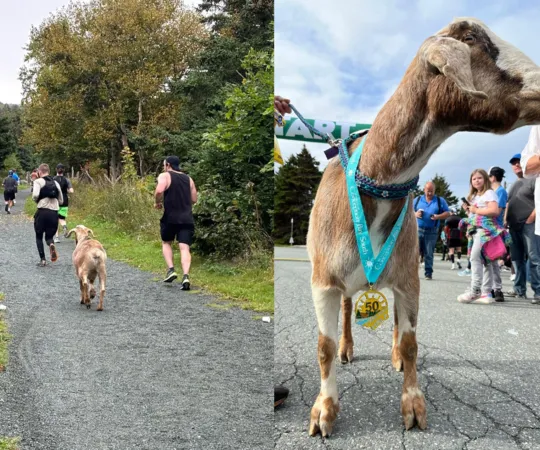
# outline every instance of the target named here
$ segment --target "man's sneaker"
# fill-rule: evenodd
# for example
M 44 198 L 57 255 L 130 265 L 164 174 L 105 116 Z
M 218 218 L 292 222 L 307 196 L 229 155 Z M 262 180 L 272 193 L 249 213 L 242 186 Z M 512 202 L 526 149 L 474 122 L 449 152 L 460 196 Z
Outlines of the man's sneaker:
M 455 270 L 455 265 L 456 264 L 452 263 L 451 270 Z
M 462 277 L 465 276 L 469 276 L 471 275 L 471 271 L 470 269 L 466 269 L 464 270 L 463 270 L 459 272 L 458 271 L 458 275 Z
M 471 303 L 476 304 L 491 304 L 495 302 L 495 300 L 492 296 L 491 293 L 486 293 L 488 294 L 483 294 L 478 298 L 472 301 Z
M 460 262 L 458 260 L 457 265 L 459 270 L 463 269 L 462 268 L 462 266 Z
M 502 291 L 498 289 L 499 290 L 496 290 L 492 291 L 492 295 L 495 301 L 498 302 L 504 302 L 504 295 Z
M 40 267 L 45 267 L 47 264 L 46 260 L 41 260 L 38 264 L 37 262 L 37 266 Z
M 511 289 L 504 294 L 509 297 L 514 297 L 518 298 L 525 299 L 527 298 L 526 294 L 519 294 L 513 289 Z
M 190 283 L 189 276 L 188 274 L 184 274 L 182 281 L 182 290 L 190 290 Z
M 274 389 L 274 408 L 275 408 L 283 403 L 287 398 L 290 390 L 285 387 L 281 386 L 275 386 Z
M 432 280 L 432 275 L 425 275 L 425 279 L 428 280 Z
M 535 295 L 533 299 L 531 301 L 532 304 L 540 304 L 540 296 Z
M 169 269 L 163 281 L 164 282 L 170 283 L 175 280 L 178 276 L 174 269 Z
M 457 301 L 461 303 L 470 303 L 480 298 L 481 296 L 481 292 L 474 292 L 469 289 L 464 293 L 460 295 L 457 297 Z
M 11 214 L 11 212 L 9 208 L 7 211 L 7 214 Z
M 58 237 L 55 236 L 53 240 L 55 244 L 56 243 L 59 243 L 60 242 L 58 238 Z
M 50 247 L 50 250 L 51 262 L 53 262 L 57 261 L 58 257 L 54 243 L 51 243 L 49 247 Z

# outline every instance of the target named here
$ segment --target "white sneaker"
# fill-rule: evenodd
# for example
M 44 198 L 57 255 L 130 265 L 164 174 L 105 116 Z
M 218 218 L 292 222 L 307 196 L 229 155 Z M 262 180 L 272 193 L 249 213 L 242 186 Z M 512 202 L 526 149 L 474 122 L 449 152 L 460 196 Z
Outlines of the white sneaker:
M 59 237 L 54 237 L 53 241 L 55 242 L 53 243 L 59 243 L 60 242 L 58 238 Z
M 455 265 L 456 264 L 452 263 L 451 270 L 455 270 Z
M 470 303 L 480 298 L 482 293 L 478 292 L 473 292 L 469 289 L 464 293 L 460 295 L 457 297 L 457 301 L 461 303 Z
M 490 293 L 487 294 L 483 294 L 477 299 L 472 301 L 471 303 L 476 304 L 490 304 L 495 302 L 495 300 Z
M 510 281 L 514 281 L 516 276 L 517 275 L 513 274 L 510 276 Z

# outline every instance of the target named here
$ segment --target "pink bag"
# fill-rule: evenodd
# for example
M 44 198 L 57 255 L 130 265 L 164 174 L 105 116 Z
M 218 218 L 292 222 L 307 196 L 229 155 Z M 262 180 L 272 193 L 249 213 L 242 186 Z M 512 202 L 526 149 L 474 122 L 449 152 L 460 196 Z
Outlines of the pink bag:
M 506 248 L 502 238 L 499 235 L 484 244 L 482 248 L 483 254 L 486 259 L 490 261 L 494 261 L 499 258 L 503 257 L 506 253 Z

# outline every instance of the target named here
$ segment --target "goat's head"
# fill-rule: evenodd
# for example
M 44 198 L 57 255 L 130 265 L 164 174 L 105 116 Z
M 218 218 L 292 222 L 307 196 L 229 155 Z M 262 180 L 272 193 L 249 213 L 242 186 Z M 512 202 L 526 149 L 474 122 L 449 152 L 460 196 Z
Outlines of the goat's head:
M 419 66 L 423 74 L 423 80 L 427 82 L 427 103 L 429 114 L 450 126 L 456 126 L 457 130 L 482 131 L 498 133 L 506 133 L 520 126 L 540 123 L 540 69 L 533 61 L 520 51 L 494 34 L 485 24 L 475 18 L 457 18 L 453 22 L 425 41 L 418 52 L 415 66 Z
M 78 245 L 79 242 L 89 238 L 91 236 L 93 237 L 94 235 L 92 230 L 88 228 L 83 225 L 77 225 L 76 227 L 70 230 L 66 236 L 67 238 L 71 237 L 72 234 L 76 234 L 75 235 L 76 244 Z

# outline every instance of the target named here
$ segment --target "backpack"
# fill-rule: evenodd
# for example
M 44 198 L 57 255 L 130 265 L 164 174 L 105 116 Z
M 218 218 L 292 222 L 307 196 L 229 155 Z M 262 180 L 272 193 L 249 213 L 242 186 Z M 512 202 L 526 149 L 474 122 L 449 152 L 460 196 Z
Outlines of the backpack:
M 45 186 L 41 187 L 38 199 L 38 201 L 44 198 L 58 198 L 59 195 L 59 191 L 57 186 L 55 182 L 51 177 L 47 176 L 48 177 L 44 177 L 45 182 Z

